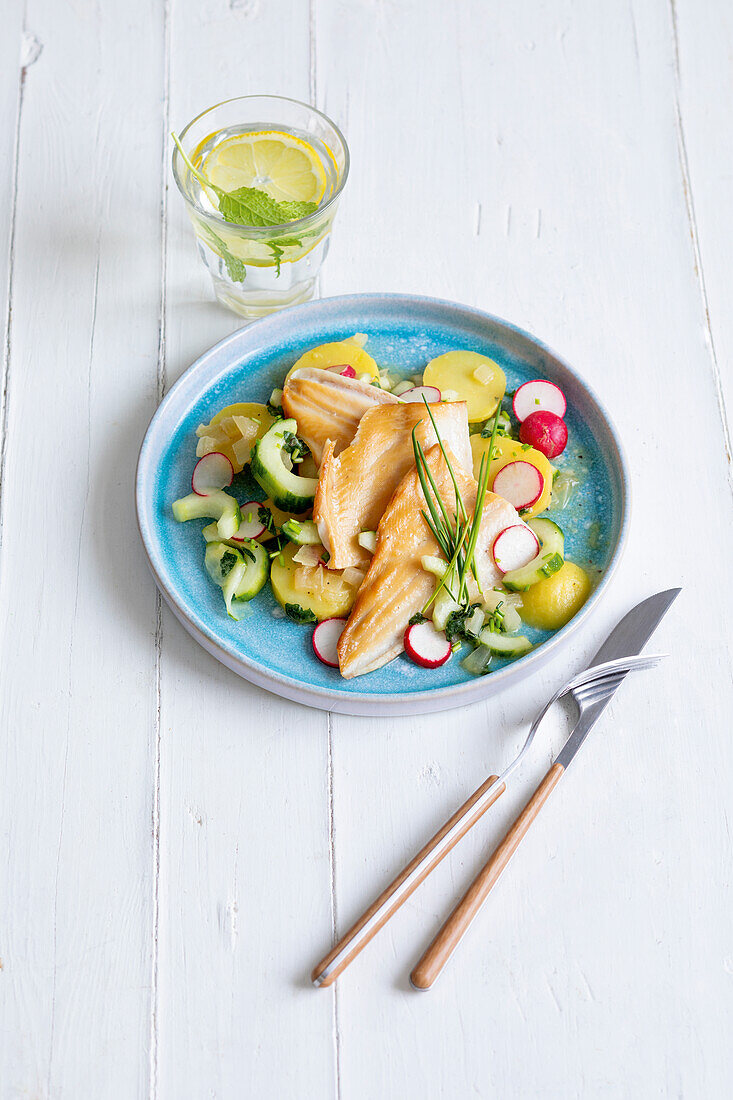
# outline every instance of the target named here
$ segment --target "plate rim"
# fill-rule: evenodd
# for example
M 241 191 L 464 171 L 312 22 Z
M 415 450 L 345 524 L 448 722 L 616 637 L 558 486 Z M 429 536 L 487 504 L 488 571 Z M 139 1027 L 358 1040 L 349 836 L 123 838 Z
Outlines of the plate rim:
M 625 550 L 630 523 L 631 499 L 629 469 L 625 450 L 613 420 L 591 385 L 556 351 L 528 331 L 485 310 L 443 298 L 414 294 L 369 292 L 331 296 L 300 304 L 258 319 L 235 330 L 202 352 L 167 391 L 150 419 L 138 453 L 135 475 L 135 509 L 137 526 L 148 564 L 160 593 L 180 623 L 200 645 L 226 667 L 248 681 L 275 694 L 318 709 L 340 713 L 393 715 L 435 712 L 479 702 L 510 685 L 514 680 L 531 674 L 554 655 L 558 647 L 587 620 L 610 585 Z M 386 302 L 416 308 L 448 309 L 510 331 L 553 358 L 585 391 L 600 412 L 618 458 L 620 524 L 616 543 L 603 576 L 582 609 L 549 639 L 523 657 L 488 676 L 461 683 L 414 692 L 339 693 L 296 680 L 248 658 L 232 654 L 215 636 L 195 622 L 159 573 L 146 537 L 143 515 L 147 501 L 143 497 L 145 466 L 157 425 L 197 371 L 204 369 L 207 362 L 248 335 L 299 313 L 309 315 L 325 305 L 336 308 Z

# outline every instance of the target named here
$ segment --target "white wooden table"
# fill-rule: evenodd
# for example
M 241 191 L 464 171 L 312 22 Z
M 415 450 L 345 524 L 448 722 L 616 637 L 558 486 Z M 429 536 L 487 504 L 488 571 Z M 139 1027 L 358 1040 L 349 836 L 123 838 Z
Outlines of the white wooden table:
M 501 2 L 421 0 L 5 0 L 0 47 L 0 293 L 3 305 L 1 633 L 0 1095 L 4 1098 L 338 1100 L 727 1097 L 733 1093 L 733 857 L 729 817 L 733 786 L 731 401 L 733 215 L 733 9 L 724 0 Z M 386 721 L 329 716 L 281 701 L 230 674 L 194 644 L 162 606 L 144 562 L 133 514 L 133 479 L 138 444 L 159 398 L 197 355 L 240 323 L 213 302 L 170 171 L 168 131 L 226 96 L 269 91 L 314 101 L 345 129 L 353 162 L 320 292 L 417 291 L 475 304 L 530 329 L 566 355 L 604 396 L 629 449 L 635 510 L 628 552 L 606 600 L 577 642 L 523 688 L 462 712 Z M 672 655 L 664 667 L 625 685 L 436 988 L 424 996 L 408 988 L 408 971 L 559 746 L 539 743 L 513 787 L 331 991 L 310 988 L 309 968 L 428 835 L 484 776 L 507 760 L 538 704 L 591 654 L 608 628 L 641 596 L 680 583 L 685 591 L 653 643 Z

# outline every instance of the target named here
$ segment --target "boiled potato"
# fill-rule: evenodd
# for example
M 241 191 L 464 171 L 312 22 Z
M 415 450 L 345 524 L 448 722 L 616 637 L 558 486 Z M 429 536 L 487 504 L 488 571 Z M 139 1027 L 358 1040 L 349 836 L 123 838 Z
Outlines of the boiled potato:
M 295 587 L 295 575 L 297 570 L 303 567 L 293 560 L 293 555 L 301 548 L 291 543 L 282 550 L 282 562 L 280 556 L 274 558 L 271 567 L 271 584 L 275 597 L 283 608 L 288 604 L 297 605 L 306 610 L 311 610 L 319 621 L 333 617 L 343 617 L 347 615 L 355 600 L 357 589 L 345 583 L 338 571 L 330 571 L 320 566 L 314 567 L 314 587 L 303 589 Z
M 266 406 L 260 403 L 237 403 L 221 409 L 212 419 L 209 425 L 200 425 L 195 431 L 199 438 L 196 451 L 197 457 L 216 451 L 225 454 L 232 464 L 235 473 L 240 472 L 250 459 L 252 444 L 265 434 L 274 421 Z
M 446 353 L 432 360 L 425 369 L 422 384 L 436 387 L 441 391 L 452 391 L 458 394 L 460 400 L 466 401 L 469 422 L 481 422 L 494 414 L 505 393 L 506 385 L 505 374 L 499 365 L 492 360 L 475 352 L 458 350 Z
M 535 504 L 523 514 L 523 518 L 527 519 L 539 514 L 549 507 L 554 469 L 544 454 L 507 436 L 497 436 L 490 468 L 488 485 L 490 490 L 498 471 L 513 461 L 524 461 L 535 465 L 544 479 L 544 486 L 542 494 Z M 489 451 L 490 439 L 477 434 L 470 439 L 474 465 L 474 476 L 478 478 L 481 456 Z
M 222 409 L 211 419 L 212 426 L 218 424 L 223 420 L 235 416 L 242 416 L 258 420 L 262 426 L 261 431 L 263 436 L 274 421 L 265 404 L 252 402 L 242 402 L 233 404 Z
M 545 630 L 557 630 L 566 624 L 580 609 L 587 600 L 591 587 L 590 578 L 584 570 L 573 562 L 565 561 L 560 570 L 533 585 L 523 594 L 520 612 L 523 620 L 531 626 Z
M 333 366 L 350 365 L 354 370 L 357 377 L 362 374 L 367 374 L 374 379 L 379 379 L 379 372 L 376 362 L 363 348 L 348 340 L 323 344 L 311 349 L 303 354 L 289 371 L 286 377 L 290 377 L 293 372 L 302 368 L 310 368 L 325 369 Z

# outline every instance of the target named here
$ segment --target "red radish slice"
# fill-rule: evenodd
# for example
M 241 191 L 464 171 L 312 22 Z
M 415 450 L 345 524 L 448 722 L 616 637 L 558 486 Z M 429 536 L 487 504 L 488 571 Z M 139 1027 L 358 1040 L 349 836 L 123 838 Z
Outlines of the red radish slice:
M 249 501 L 240 506 L 240 510 L 242 518 L 239 529 L 231 538 L 235 541 L 243 541 L 246 539 L 255 539 L 261 536 L 267 528 L 261 522 L 258 517 L 259 514 L 260 502 L 254 501 Z
M 216 491 L 226 488 L 231 484 L 234 474 L 232 463 L 227 456 L 219 452 L 211 452 L 200 459 L 194 468 L 191 483 L 194 493 L 200 496 L 207 496 Z
M 501 468 L 497 473 L 494 479 L 492 491 L 509 502 L 518 510 L 528 508 L 535 504 L 542 494 L 544 487 L 545 479 L 535 465 L 524 461 L 514 461 Z
M 451 657 L 452 649 L 444 633 L 437 631 L 430 619 L 426 621 L 409 625 L 405 632 L 404 639 L 405 651 L 414 662 L 422 667 L 429 668 L 436 668 L 444 664 Z
M 336 365 L 326 368 L 328 370 L 346 377 L 352 378 L 356 378 L 356 370 L 350 365 L 344 364 L 342 365 Z
M 538 379 L 523 384 L 516 390 L 513 400 L 513 411 L 518 420 L 522 423 L 532 412 L 543 411 L 553 412 L 561 418 L 565 415 L 567 404 L 564 394 L 556 385 L 546 380 Z
M 435 387 L 429 386 L 416 386 L 402 392 L 399 396 L 401 400 L 410 403 L 418 402 L 422 403 L 423 398 L 429 403 L 437 403 L 441 401 L 441 391 Z
M 540 546 L 538 538 L 530 528 L 522 524 L 516 524 L 506 528 L 497 535 L 492 546 L 492 554 L 497 567 L 502 574 L 526 566 L 539 552 Z
M 522 422 L 519 433 L 520 441 L 530 445 L 550 459 L 562 453 L 568 441 L 568 430 L 564 420 L 554 413 L 547 411 L 538 411 L 532 413 Z
M 321 662 L 330 667 L 335 668 L 339 667 L 337 647 L 342 633 L 346 625 L 347 620 L 342 618 L 331 618 L 321 622 L 315 627 L 312 637 L 312 643 L 315 654 Z

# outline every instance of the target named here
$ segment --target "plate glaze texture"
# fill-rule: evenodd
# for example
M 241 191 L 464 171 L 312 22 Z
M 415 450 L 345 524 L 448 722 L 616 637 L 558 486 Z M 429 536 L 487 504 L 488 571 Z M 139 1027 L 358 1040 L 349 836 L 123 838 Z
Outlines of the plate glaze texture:
M 266 317 L 235 333 L 209 350 L 190 367 L 164 399 L 149 425 L 139 456 L 136 485 L 139 530 L 156 582 L 172 611 L 197 641 L 230 669 L 263 688 L 303 704 L 344 713 L 379 715 L 426 713 L 456 707 L 482 699 L 531 674 L 558 646 L 563 646 L 597 604 L 618 561 L 625 538 L 628 513 L 628 480 L 624 457 L 615 431 L 594 393 L 564 361 L 532 336 L 486 313 L 450 302 L 416 296 L 369 294 L 324 299 Z M 566 532 L 566 556 L 589 571 L 595 587 L 583 610 L 555 635 L 526 630 L 536 646 L 525 657 L 510 663 L 496 662 L 491 673 L 476 678 L 463 670 L 459 653 L 439 669 L 425 671 L 403 655 L 376 672 L 348 681 L 314 658 L 310 629 L 286 619 L 267 585 L 240 623 L 227 618 L 220 592 L 209 580 L 203 568 L 204 543 L 201 532 L 206 520 L 177 524 L 171 513 L 171 502 L 189 492 L 195 457 L 195 428 L 224 406 L 239 401 L 266 401 L 292 364 L 307 349 L 321 343 L 347 338 L 358 332 L 368 334 L 367 349 L 382 368 L 409 376 L 423 370 L 429 359 L 452 349 L 470 349 L 491 357 L 505 369 L 509 391 L 530 378 L 545 377 L 560 385 L 568 399 L 569 446 L 555 464 L 582 479 L 565 510 L 547 512 Z

